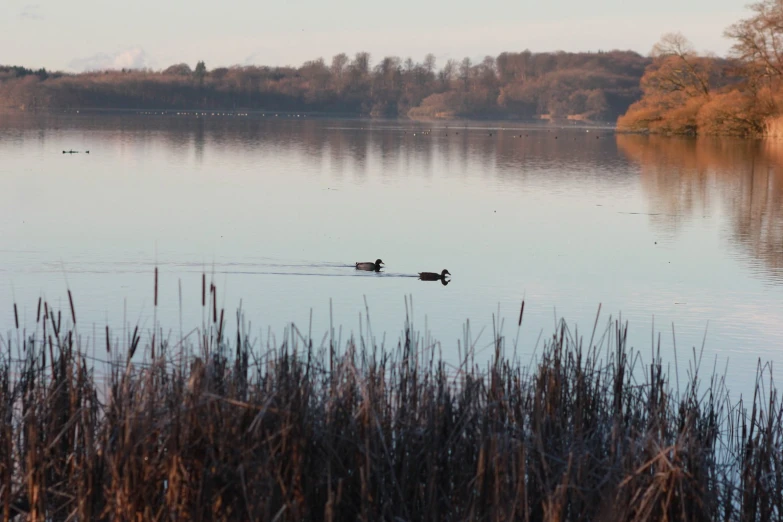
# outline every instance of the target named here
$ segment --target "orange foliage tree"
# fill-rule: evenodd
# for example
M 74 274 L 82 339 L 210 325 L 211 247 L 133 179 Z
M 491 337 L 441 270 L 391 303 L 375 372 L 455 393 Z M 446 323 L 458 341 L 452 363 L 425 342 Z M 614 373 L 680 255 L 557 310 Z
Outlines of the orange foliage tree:
M 683 134 L 697 134 L 700 120 L 699 114 L 703 107 L 711 103 L 717 91 L 726 81 L 726 68 L 725 60 L 697 54 L 688 40 L 678 32 L 665 35 L 652 49 L 653 62 L 647 69 L 641 80 L 643 96 L 639 101 L 631 105 L 627 113 L 618 119 L 618 125 L 620 129 Z
M 628 111 L 618 119 L 618 128 L 622 130 L 693 134 L 761 135 L 771 133 L 773 127 L 778 129 L 783 119 L 783 0 L 763 0 L 750 6 L 753 15 L 732 25 L 725 31 L 725 35 L 734 40 L 731 59 L 726 60 L 698 55 L 681 35 L 668 35 L 653 49 L 653 60 L 642 79 L 643 97 L 629 107 Z

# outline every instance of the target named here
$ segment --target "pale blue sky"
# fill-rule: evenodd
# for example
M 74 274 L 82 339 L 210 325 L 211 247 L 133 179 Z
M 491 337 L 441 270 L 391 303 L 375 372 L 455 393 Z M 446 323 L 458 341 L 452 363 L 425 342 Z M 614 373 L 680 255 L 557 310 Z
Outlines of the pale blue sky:
M 722 36 L 725 27 L 748 14 L 745 0 L 660 0 L 650 1 L 622 0 L 518 0 L 442 1 L 398 0 L 386 3 L 354 0 L 321 1 L 195 0 L 0 0 L 0 63 L 68 70 L 113 66 L 150 66 L 158 69 L 174 63 L 205 60 L 208 67 L 239 64 L 300 65 L 304 60 L 367 50 L 375 60 L 385 55 L 410 56 L 419 62 L 428 51 L 438 56 L 438 67 L 449 58 L 477 58 L 505 51 L 530 51 L 632 49 L 646 54 L 664 32 L 682 31 L 699 50 L 725 54 L 731 43 Z

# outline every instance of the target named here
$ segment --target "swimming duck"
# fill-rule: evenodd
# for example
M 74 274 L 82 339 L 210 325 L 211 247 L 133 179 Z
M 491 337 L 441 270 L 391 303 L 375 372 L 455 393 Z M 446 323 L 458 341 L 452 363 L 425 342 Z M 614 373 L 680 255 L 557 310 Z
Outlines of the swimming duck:
M 378 259 L 374 262 L 356 262 L 355 265 L 356 269 L 370 271 L 378 271 L 381 269 L 381 265 L 385 263 L 380 259 Z
M 441 274 L 429 272 L 425 272 L 419 273 L 419 279 L 424 280 L 430 281 L 437 280 L 445 280 L 445 275 L 451 275 L 447 269 L 444 269 Z

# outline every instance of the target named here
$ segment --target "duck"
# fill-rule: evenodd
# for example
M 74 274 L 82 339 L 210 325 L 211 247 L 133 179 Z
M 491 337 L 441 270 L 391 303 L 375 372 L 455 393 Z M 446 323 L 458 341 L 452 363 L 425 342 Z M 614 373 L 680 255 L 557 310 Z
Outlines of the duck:
M 440 274 L 431 272 L 423 272 L 419 273 L 419 279 L 424 280 L 430 281 L 439 280 L 445 280 L 445 275 L 451 275 L 447 269 L 444 269 Z
M 379 271 L 384 263 L 381 259 L 377 259 L 374 263 L 372 262 L 355 262 L 355 268 L 359 270 L 374 271 Z

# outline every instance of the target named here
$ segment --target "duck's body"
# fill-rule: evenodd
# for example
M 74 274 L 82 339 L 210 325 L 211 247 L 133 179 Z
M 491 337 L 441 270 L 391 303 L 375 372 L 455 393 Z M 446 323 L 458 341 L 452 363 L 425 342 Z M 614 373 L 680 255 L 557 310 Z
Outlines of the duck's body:
M 445 280 L 445 275 L 451 275 L 448 270 L 444 269 L 440 274 L 431 272 L 423 272 L 419 273 L 419 279 L 424 280 L 430 281 L 441 280 Z
M 381 259 L 378 259 L 374 262 L 356 262 L 355 265 L 356 269 L 360 270 L 371 271 L 380 271 L 381 267 L 384 263 Z

